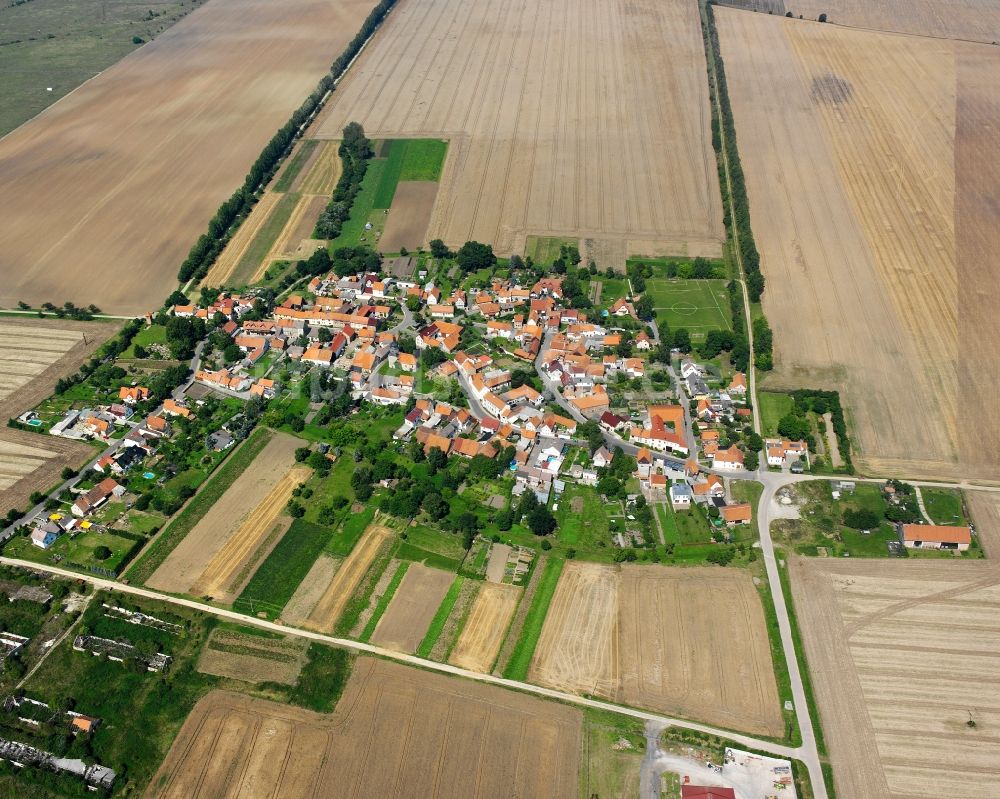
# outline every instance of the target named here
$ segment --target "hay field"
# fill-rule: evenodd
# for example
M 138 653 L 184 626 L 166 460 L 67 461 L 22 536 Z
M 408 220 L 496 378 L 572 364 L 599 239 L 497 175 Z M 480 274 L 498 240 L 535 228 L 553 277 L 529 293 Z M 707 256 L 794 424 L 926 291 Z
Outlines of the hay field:
M 330 633 L 351 596 L 360 583 L 381 549 L 393 537 L 393 531 L 383 525 L 372 524 L 366 530 L 349 555 L 333 574 L 321 597 L 303 622 L 303 626 Z
M 877 562 L 795 559 L 792 563 L 793 594 L 839 795 L 863 799 L 904 796 L 908 799 L 932 799 L 953 795 L 995 796 L 1000 774 L 995 744 L 1000 733 L 1000 685 L 995 677 L 1000 663 L 1000 631 L 995 620 L 1000 603 L 1000 568 L 991 561 L 953 563 L 937 561 Z
M 205 799 L 218 796 L 269 797 L 462 797 L 532 796 L 571 799 L 577 798 L 582 716 L 578 710 L 490 686 L 459 680 L 369 658 L 359 658 L 334 714 L 326 715 L 228 692 L 212 691 L 195 706 L 146 792 L 147 799 Z
M 1000 437 L 994 393 L 979 397 L 995 356 L 980 344 L 1000 334 L 993 312 L 998 292 L 981 255 L 1000 215 L 996 204 L 969 208 L 973 224 L 957 220 L 973 177 L 984 182 L 975 198 L 1000 190 L 1000 168 L 982 164 L 998 88 L 984 78 L 1000 61 L 990 48 L 938 40 L 864 32 L 718 8 L 717 17 L 756 237 L 769 285 L 763 303 L 775 333 L 776 371 L 767 380 L 769 387 L 830 387 L 845 394 L 861 467 L 877 473 L 1000 478 L 999 462 L 987 454 Z M 969 167 L 962 167 L 961 152 L 969 150 Z M 977 133 L 955 136 L 964 125 Z M 961 321 L 971 310 L 976 323 Z
M 946 4 L 932 0 L 785 0 L 785 7 L 797 16 L 801 14 L 808 19 L 816 19 L 820 13 L 827 13 L 829 23 L 836 25 L 990 43 L 1000 41 L 1000 7 L 992 0 L 950 0 Z
M 424 638 L 437 610 L 455 578 L 453 573 L 429 567 L 419 563 L 411 563 L 383 615 L 372 633 L 371 643 L 405 653 L 413 653 Z
M 369 0 L 292 0 L 278 4 L 254 0 L 212 0 L 0 141 L 0 216 L 5 222 L 4 248 L 0 260 L 0 303 L 9 306 L 22 299 L 33 304 L 70 299 L 80 306 L 93 302 L 109 313 L 143 313 L 158 306 L 176 285 L 176 270 L 218 206 L 242 183 L 247 170 L 271 136 L 290 116 L 351 39 L 374 4 Z M 101 275 L 101 279 L 81 280 L 79 275 Z
M 464 627 L 449 658 L 450 663 L 471 670 L 489 673 L 497 657 L 522 593 L 523 589 L 517 586 L 488 582 L 484 582 L 481 586 Z
M 975 527 L 979 542 L 987 557 L 996 560 L 1000 560 L 1000 495 L 991 492 L 977 491 L 967 491 L 963 496 Z
M 265 499 L 279 486 L 288 491 L 303 479 L 295 462 L 294 452 L 301 442 L 293 436 L 277 432 L 253 461 L 170 554 L 147 581 L 147 585 L 158 590 L 176 593 L 189 593 L 196 589 L 232 592 L 231 579 L 245 566 L 261 536 L 269 532 L 277 515 L 284 507 L 284 502 L 276 508 L 269 508 Z M 297 473 L 297 480 L 289 486 L 288 475 Z
M 342 171 L 342 166 L 338 151 L 340 141 L 324 141 L 319 144 L 302 173 L 298 177 L 291 190 L 311 195 L 324 195 L 328 198 L 333 193 Z
M 523 0 L 402 0 L 339 88 L 318 124 L 317 138 L 337 138 L 347 121 L 359 120 L 371 138 L 445 138 L 451 142 L 427 236 L 457 246 L 471 239 L 492 243 L 501 255 L 522 251 L 528 234 L 599 238 L 624 242 L 630 252 L 671 250 L 676 253 L 720 254 L 724 234 L 716 167 L 711 145 L 705 64 L 696 5 L 676 0 L 639 0 L 625 5 L 609 0 L 527 2 Z
M 613 700 L 757 734 L 780 737 L 784 731 L 761 603 L 748 573 L 734 569 L 674 569 L 657 566 L 610 566 L 568 561 L 556 589 L 529 672 L 529 681 L 559 689 L 607 697 Z

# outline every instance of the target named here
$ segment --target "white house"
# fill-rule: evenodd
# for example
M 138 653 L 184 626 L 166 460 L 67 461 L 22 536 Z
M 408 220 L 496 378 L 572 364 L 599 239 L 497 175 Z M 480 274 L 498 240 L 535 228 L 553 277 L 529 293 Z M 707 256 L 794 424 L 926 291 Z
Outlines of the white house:
M 670 498 L 673 509 L 689 509 L 692 501 L 692 491 L 690 486 L 686 483 L 676 483 L 670 487 Z

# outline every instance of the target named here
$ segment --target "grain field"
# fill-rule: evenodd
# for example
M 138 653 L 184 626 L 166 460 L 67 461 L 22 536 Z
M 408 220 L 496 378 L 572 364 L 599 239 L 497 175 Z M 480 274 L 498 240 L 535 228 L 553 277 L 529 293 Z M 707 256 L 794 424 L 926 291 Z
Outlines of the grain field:
M 973 176 L 980 182 L 975 198 L 1000 190 L 1000 170 L 986 163 L 972 176 L 998 118 L 997 84 L 986 85 L 985 77 L 1000 61 L 988 47 L 946 41 L 858 31 L 718 8 L 717 17 L 756 237 L 768 286 L 763 303 L 775 333 L 776 368 L 767 383 L 775 388 L 834 387 L 844 394 L 857 450 L 856 464 L 873 472 L 923 476 L 1000 478 L 999 462 L 986 454 L 1000 439 L 996 397 L 981 390 L 996 357 L 982 342 L 1000 340 L 1000 327 L 991 314 L 1000 293 L 982 254 L 989 251 L 1000 214 L 998 205 L 967 202 Z M 964 144 L 956 134 L 963 126 L 971 131 Z M 962 167 L 962 150 L 969 151 L 968 167 Z M 964 226 L 955 213 L 968 208 Z M 962 321 L 970 314 L 979 326 Z
M 450 678 L 371 658 L 359 658 L 335 713 L 327 715 L 217 690 L 200 700 L 186 721 L 165 760 L 145 793 L 147 799 L 205 799 L 218 796 L 269 797 L 433 797 L 462 799 L 513 796 L 571 799 L 577 798 L 582 716 L 578 710 L 494 687 Z
M 249 167 L 276 130 L 285 123 L 359 29 L 374 0 L 290 0 L 279 4 L 257 0 L 213 0 L 0 140 L 0 216 L 4 221 L 4 240 L 0 260 L 0 302 L 8 307 L 21 299 L 33 304 L 71 300 L 82 307 L 92 302 L 111 313 L 144 313 L 158 306 L 176 286 L 177 269 L 221 202 L 240 186 Z
M 786 0 L 785 6 L 797 16 L 801 14 L 808 19 L 814 19 L 826 12 L 829 24 L 942 38 L 958 39 L 987 43 L 1000 42 L 1000 6 L 992 0 L 950 0 L 946 3 L 929 0 Z
M 457 246 L 470 239 L 493 243 L 499 253 L 521 252 L 528 234 L 617 240 L 636 253 L 720 254 L 724 234 L 716 168 L 711 142 L 705 65 L 696 5 L 678 0 L 637 0 L 626 5 L 610 0 L 401 0 L 376 38 L 340 86 L 314 134 L 321 138 L 338 138 L 347 121 L 358 120 L 373 138 L 415 137 L 449 139 L 449 150 L 427 236 Z
M 523 590 L 517 586 L 484 582 L 476 598 L 468 618 L 449 659 L 450 663 L 467 669 L 488 673 L 496 660 L 505 636 L 516 609 Z

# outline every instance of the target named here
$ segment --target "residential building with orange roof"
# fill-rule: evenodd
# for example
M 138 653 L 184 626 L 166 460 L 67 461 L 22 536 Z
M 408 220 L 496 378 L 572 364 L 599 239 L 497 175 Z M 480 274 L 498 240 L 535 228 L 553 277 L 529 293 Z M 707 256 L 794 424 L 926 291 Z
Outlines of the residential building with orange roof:
M 748 503 L 739 503 L 723 506 L 720 510 L 720 516 L 727 526 L 734 526 L 738 524 L 749 524 L 752 519 L 752 506 Z
M 744 453 L 735 446 L 731 446 L 727 449 L 718 449 L 712 456 L 712 467 L 721 470 L 737 471 L 744 468 Z
M 150 397 L 150 391 L 148 388 L 141 386 L 128 387 L 122 386 L 119 391 L 119 397 L 125 404 L 130 405 L 145 401 Z

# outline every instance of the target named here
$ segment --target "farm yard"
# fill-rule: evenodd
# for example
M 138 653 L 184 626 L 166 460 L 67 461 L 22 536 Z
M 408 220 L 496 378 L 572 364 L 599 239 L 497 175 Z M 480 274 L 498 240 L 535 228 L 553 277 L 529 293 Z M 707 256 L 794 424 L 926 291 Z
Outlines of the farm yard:
M 485 685 L 464 682 L 375 659 L 359 658 L 333 715 L 324 715 L 219 690 L 204 697 L 188 718 L 145 796 L 149 799 L 195 798 L 225 795 L 302 797 L 320 794 L 333 797 L 372 796 L 484 797 L 506 795 L 561 797 L 577 797 L 582 715 L 578 710 Z
M 884 563 L 793 558 L 790 565 L 793 594 L 814 688 L 833 767 L 838 795 L 867 799 L 898 796 L 935 798 L 963 793 L 993 795 L 1000 776 L 995 747 L 1000 689 L 995 679 L 1000 636 L 992 617 L 1000 597 L 1000 572 L 993 562 L 942 563 L 929 561 Z
M 175 288 L 177 269 L 221 202 L 237 188 L 264 145 L 309 93 L 358 29 L 374 3 L 364 0 L 341 0 L 321 4 L 300 0 L 280 5 L 217 0 L 201 7 L 157 37 L 0 141 L 0 213 L 6 222 L 0 303 L 10 306 L 21 299 L 32 304 L 69 299 L 82 306 L 92 302 L 108 313 L 145 313 L 158 305 Z M 77 280 L 85 274 L 102 274 L 102 280 Z
M 450 145 L 427 235 L 457 247 L 469 238 L 491 243 L 501 255 L 523 251 L 528 235 L 617 241 L 623 250 L 647 254 L 720 255 L 723 238 L 722 214 L 714 156 L 710 146 L 707 83 L 696 7 L 676 0 L 663 4 L 642 0 L 626 14 L 610 0 L 592 0 L 573 6 L 506 0 L 501 3 L 403 0 L 396 6 L 382 30 L 342 82 L 312 135 L 333 140 L 352 119 L 362 123 L 369 138 L 420 137 L 449 139 Z
M 761 603 L 749 573 L 733 569 L 673 568 L 657 566 L 612 566 L 569 561 L 565 567 L 551 603 L 528 674 L 529 681 L 563 690 L 605 697 L 612 700 L 762 735 L 781 737 L 784 729 Z
M 285 433 L 276 433 L 258 454 L 176 546 L 145 583 L 152 588 L 173 593 L 196 593 L 200 596 L 214 596 L 217 601 L 230 602 L 241 590 L 241 583 L 248 579 L 254 567 L 268 554 L 260 549 L 261 544 L 271 539 L 277 543 L 273 529 L 295 485 L 305 479 L 309 469 L 295 465 L 294 452 L 300 441 Z
M 992 368 L 993 346 L 980 346 L 994 336 L 995 285 L 980 277 L 997 228 L 996 209 L 983 201 L 1000 183 L 1000 172 L 981 156 L 987 123 L 1000 103 L 997 86 L 984 78 L 1000 64 L 994 50 L 978 45 L 855 30 L 718 8 L 718 26 L 747 182 L 754 230 L 768 284 L 763 303 L 775 335 L 776 370 L 766 381 L 768 388 L 838 388 L 851 414 L 861 467 L 872 472 L 921 476 L 997 478 L 997 460 L 984 457 L 1000 440 L 993 399 L 982 381 Z

